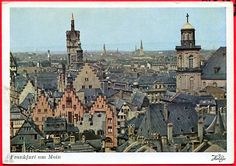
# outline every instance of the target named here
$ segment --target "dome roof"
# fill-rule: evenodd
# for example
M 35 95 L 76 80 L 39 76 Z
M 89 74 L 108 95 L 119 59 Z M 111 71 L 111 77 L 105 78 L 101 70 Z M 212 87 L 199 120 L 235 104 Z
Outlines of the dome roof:
M 182 28 L 183 29 L 194 29 L 194 27 L 188 22 L 184 24 Z

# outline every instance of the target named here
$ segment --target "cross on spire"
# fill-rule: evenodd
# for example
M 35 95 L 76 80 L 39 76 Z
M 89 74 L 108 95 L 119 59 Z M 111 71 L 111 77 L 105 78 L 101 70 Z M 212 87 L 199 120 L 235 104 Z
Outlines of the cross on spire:
M 187 20 L 187 24 L 189 22 L 188 19 L 189 19 L 189 15 L 188 12 L 186 16 Z

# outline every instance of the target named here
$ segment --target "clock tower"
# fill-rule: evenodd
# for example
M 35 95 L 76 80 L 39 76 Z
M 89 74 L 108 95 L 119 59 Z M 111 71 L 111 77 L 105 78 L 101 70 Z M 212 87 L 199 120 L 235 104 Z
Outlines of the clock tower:
M 75 31 L 74 18 L 72 13 L 71 24 L 71 30 L 67 31 L 66 32 L 67 51 L 67 62 L 68 68 L 77 68 L 78 65 L 83 63 L 83 51 L 81 47 L 80 36 L 80 31 L 76 30 Z

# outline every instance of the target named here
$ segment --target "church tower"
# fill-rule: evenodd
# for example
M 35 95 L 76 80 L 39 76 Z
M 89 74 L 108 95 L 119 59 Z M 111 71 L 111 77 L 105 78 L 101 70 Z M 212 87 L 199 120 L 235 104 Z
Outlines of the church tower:
M 139 55 L 142 56 L 144 55 L 144 52 L 142 40 L 141 39 L 140 50 Z
M 193 94 L 197 93 L 200 89 L 201 83 L 201 79 L 200 58 L 200 52 L 201 46 L 195 45 L 195 30 L 193 26 L 189 23 L 189 16 L 187 13 L 186 19 L 187 17 L 187 21 L 183 26 L 181 30 L 181 46 L 176 46 L 177 63 L 176 84 L 176 92 L 183 92 Z
M 71 30 L 67 31 L 66 32 L 67 51 L 68 58 L 67 56 L 67 62 L 68 68 L 75 68 L 79 65 L 83 63 L 83 51 L 81 47 L 80 36 L 80 31 L 76 30 L 75 31 L 74 18 L 73 14 L 72 13 L 71 24 Z

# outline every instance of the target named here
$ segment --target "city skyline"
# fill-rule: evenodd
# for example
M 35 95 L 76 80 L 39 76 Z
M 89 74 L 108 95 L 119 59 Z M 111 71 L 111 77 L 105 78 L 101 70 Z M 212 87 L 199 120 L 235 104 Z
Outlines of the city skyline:
M 11 51 L 15 52 L 32 51 L 43 51 L 47 50 L 58 51 L 66 51 L 65 38 L 65 31 L 70 29 L 71 14 L 73 13 L 75 18 L 75 28 L 80 31 L 82 47 L 85 50 L 89 51 L 102 50 L 104 43 L 106 46 L 107 50 L 116 50 L 117 48 L 122 51 L 133 51 L 135 47 L 140 48 L 140 41 L 143 40 L 144 50 L 174 50 L 175 46 L 180 44 L 180 29 L 186 21 L 186 14 L 189 13 L 189 21 L 196 30 L 196 43 L 202 45 L 202 49 L 215 49 L 221 46 L 225 46 L 226 35 L 225 8 L 168 8 L 168 15 L 167 12 L 167 8 L 121 8 L 123 9 L 115 8 L 116 9 L 108 8 L 104 9 L 90 8 L 79 8 L 81 9 L 69 8 L 58 9 L 52 8 L 23 8 L 25 9 L 15 8 L 11 9 L 10 22 L 10 41 Z M 164 20 L 171 18 L 171 22 L 164 22 Z M 168 30 L 162 31 L 168 27 Z M 116 19 L 112 17 L 116 15 Z

